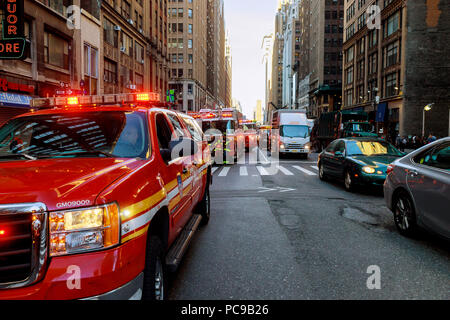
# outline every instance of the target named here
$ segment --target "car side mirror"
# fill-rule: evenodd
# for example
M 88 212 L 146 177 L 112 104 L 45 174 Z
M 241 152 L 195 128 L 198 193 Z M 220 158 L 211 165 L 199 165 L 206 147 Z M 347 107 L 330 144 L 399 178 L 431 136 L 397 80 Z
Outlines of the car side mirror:
M 171 153 L 170 149 L 160 149 L 160 153 L 163 160 L 167 163 L 171 161 L 172 160 Z

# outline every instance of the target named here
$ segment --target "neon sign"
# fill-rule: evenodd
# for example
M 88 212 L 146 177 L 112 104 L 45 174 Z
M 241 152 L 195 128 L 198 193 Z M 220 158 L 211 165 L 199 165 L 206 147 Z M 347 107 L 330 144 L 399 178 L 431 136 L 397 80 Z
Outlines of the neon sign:
M 2 22 L 3 26 L 3 38 L 0 42 L 0 59 L 22 59 L 25 49 L 26 41 L 24 37 L 24 0 L 3 0 L 2 3 L 3 3 L 2 7 L 5 17 Z

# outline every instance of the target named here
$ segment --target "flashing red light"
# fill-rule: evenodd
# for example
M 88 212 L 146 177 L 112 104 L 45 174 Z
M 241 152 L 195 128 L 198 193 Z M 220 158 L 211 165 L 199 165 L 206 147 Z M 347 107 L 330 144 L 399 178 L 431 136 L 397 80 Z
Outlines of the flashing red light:
M 4 230 L 0 230 L 0 236 L 2 236 L 6 234 L 6 231 Z
M 233 116 L 233 114 L 231 113 L 224 113 L 223 116 L 225 118 L 232 118 Z
M 78 97 L 69 97 L 67 100 L 67 104 L 70 105 L 78 105 L 79 103 Z
M 146 101 L 144 102 L 150 101 L 150 95 L 147 93 L 143 93 L 145 94 L 137 94 L 136 100 L 141 102 Z

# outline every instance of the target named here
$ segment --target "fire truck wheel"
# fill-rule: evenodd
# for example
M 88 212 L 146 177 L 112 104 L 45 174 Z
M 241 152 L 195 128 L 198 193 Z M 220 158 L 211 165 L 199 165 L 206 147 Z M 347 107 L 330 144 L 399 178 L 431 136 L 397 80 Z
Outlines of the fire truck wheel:
M 210 193 L 209 186 L 207 186 L 205 192 L 204 196 L 202 200 L 198 205 L 198 211 L 197 211 L 202 217 L 201 224 L 204 226 L 208 224 L 210 219 Z
M 146 258 L 146 263 L 144 273 L 144 282 L 143 287 L 142 300 L 148 300 L 152 301 L 165 299 L 165 280 L 164 253 L 161 241 L 157 236 L 151 236 L 147 245 Z

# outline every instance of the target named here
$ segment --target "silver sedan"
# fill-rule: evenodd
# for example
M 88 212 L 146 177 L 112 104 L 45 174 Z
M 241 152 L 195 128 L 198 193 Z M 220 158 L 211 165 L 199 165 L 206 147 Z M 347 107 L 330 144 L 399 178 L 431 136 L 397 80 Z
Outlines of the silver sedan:
M 425 228 L 446 238 L 450 239 L 450 137 L 435 142 L 411 153 L 403 158 L 392 163 L 388 169 L 388 176 L 384 185 L 384 196 L 388 207 L 393 213 L 396 226 L 400 233 L 411 238 L 416 235 L 419 227 Z

